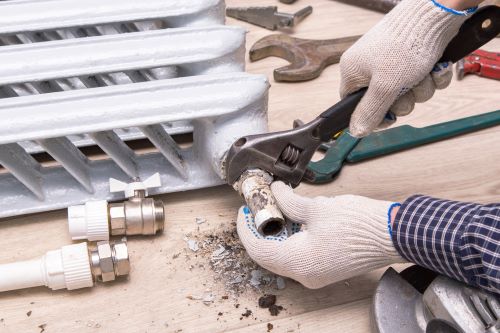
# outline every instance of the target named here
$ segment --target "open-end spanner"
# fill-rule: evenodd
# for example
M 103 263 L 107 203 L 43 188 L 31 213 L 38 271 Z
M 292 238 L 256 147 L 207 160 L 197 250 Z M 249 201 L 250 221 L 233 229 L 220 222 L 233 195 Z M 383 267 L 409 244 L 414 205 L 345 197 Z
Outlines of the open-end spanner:
M 252 47 L 250 51 L 250 61 L 256 61 L 270 56 L 274 56 L 286 59 L 291 64 L 274 70 L 274 81 L 294 82 L 311 80 L 318 77 L 327 66 L 338 63 L 343 53 L 362 36 L 355 36 L 335 39 L 321 40 L 301 39 L 282 34 L 274 34 L 265 37 L 256 42 Z

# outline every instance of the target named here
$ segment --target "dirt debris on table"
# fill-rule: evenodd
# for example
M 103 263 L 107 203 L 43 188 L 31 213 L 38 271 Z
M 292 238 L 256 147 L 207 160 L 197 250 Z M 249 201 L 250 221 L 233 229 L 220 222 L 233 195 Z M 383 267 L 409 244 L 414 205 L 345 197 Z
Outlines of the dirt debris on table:
M 40 333 L 46 332 L 45 331 L 45 327 L 46 329 L 47 324 L 42 324 L 37 327 L 40 329 Z
M 277 316 L 284 309 L 281 305 L 276 305 L 276 301 L 277 299 L 276 295 L 263 295 L 265 296 L 260 297 L 258 301 L 258 304 L 260 308 L 265 308 L 269 309 L 271 316 Z
M 273 273 L 262 268 L 250 258 L 240 241 L 233 221 L 230 226 L 223 228 L 201 232 L 199 230 L 186 234 L 184 240 L 186 245 L 185 254 L 187 261 L 195 259 L 197 264 L 188 267 L 199 267 L 201 262 L 207 262 L 208 266 L 203 263 L 203 267 L 209 266 L 215 284 L 206 289 L 204 293 L 200 292 L 199 295 L 187 295 L 188 299 L 200 301 L 209 306 L 231 299 L 236 309 L 240 308 L 240 296 L 244 295 L 243 299 L 254 299 L 254 305 L 245 308 L 239 319 L 252 318 L 257 320 L 252 310 L 252 306 L 268 309 L 270 316 L 277 316 L 284 308 L 276 303 L 277 298 L 275 293 L 286 288 L 285 279 Z M 220 319 L 222 312 L 217 312 L 216 320 Z M 223 290 L 213 291 L 214 286 L 219 285 L 215 289 L 223 288 Z M 269 332 L 273 329 L 272 325 L 267 327 Z
M 240 241 L 235 228 L 228 230 L 221 230 L 193 235 L 189 235 L 189 240 L 196 242 L 198 249 L 196 252 L 202 259 L 208 259 L 210 268 L 214 274 L 214 280 L 224 283 L 225 290 L 235 298 L 247 291 L 265 292 L 284 288 L 284 280 L 272 273 L 258 266 L 248 255 Z M 279 279 L 283 280 L 278 282 Z
M 247 317 L 247 318 L 251 316 L 253 313 L 251 310 L 247 309 L 246 310 L 245 312 L 241 314 L 243 317 Z
M 276 295 L 265 295 L 261 297 L 260 297 L 258 301 L 258 304 L 260 308 L 269 308 L 276 303 Z
M 272 317 L 273 316 L 278 316 L 281 311 L 284 310 L 283 306 L 277 305 L 276 304 L 269 307 L 269 311 Z

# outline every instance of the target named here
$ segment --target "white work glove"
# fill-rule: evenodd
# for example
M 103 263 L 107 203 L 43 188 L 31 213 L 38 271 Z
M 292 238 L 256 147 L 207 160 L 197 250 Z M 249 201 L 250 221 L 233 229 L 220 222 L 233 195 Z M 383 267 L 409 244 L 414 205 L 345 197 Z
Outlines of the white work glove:
M 239 211 L 237 222 L 238 234 L 250 257 L 264 268 L 282 276 L 289 277 L 310 288 L 318 288 L 395 263 L 405 261 L 398 253 L 393 244 L 388 227 L 388 215 L 393 203 L 351 195 L 345 195 L 332 198 L 322 197 L 311 199 L 294 194 L 293 190 L 282 182 L 274 182 L 271 187 L 280 208 L 287 218 L 295 223 L 289 223 L 290 229 L 275 237 L 260 235 L 256 230 L 252 215 L 247 207 L 242 207 Z
M 344 53 L 340 61 L 341 79 L 340 94 L 342 98 L 364 87 L 368 87 L 368 91 L 357 107 L 351 118 L 350 133 L 357 137 L 366 136 L 378 127 L 386 127 L 395 121 L 397 116 L 407 115 L 413 110 L 415 103 L 421 103 L 429 100 L 437 89 L 444 89 L 450 84 L 452 77 L 452 63 L 445 63 L 435 68 L 445 49 L 457 32 L 471 10 L 462 12 L 451 12 L 441 8 L 430 0 L 403 0 L 373 28 Z

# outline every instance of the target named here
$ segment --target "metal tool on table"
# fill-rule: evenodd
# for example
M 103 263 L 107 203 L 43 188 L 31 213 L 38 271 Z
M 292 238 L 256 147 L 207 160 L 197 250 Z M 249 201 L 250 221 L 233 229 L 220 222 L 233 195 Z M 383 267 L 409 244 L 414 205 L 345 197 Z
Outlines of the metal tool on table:
M 403 0 L 336 0 L 337 2 L 341 2 L 346 4 L 353 5 L 359 7 L 376 11 L 383 13 L 387 13 L 391 10 L 398 4 Z
M 483 50 L 476 50 L 471 54 L 457 62 L 456 67 L 456 71 L 458 80 L 462 80 L 465 75 L 471 74 L 475 74 L 479 76 L 493 79 L 500 80 L 500 52 L 490 52 Z
M 379 333 L 494 333 L 500 332 L 500 304 L 498 299 L 493 295 L 448 278 L 418 266 L 412 266 L 399 273 L 390 267 L 383 275 L 376 289 L 371 312 L 372 332 Z
M 285 28 L 293 28 L 301 21 L 311 14 L 313 9 L 310 5 L 293 14 L 278 12 L 278 8 L 275 6 L 269 6 L 267 7 L 241 7 L 227 8 L 226 11 L 227 16 L 253 24 L 270 30 L 275 30 Z
M 500 110 L 492 112 L 478 115 L 433 125 L 422 128 L 417 128 L 407 125 L 397 127 L 374 133 L 366 137 L 361 139 L 353 137 L 347 132 L 342 133 L 337 139 L 330 144 L 324 144 L 319 148 L 326 151 L 324 158 L 316 162 L 310 162 L 308 167 L 311 172 L 311 179 L 307 179 L 313 183 L 322 183 L 330 181 L 340 172 L 345 162 L 350 163 L 355 163 L 368 159 L 382 156 L 427 144 L 440 141 L 464 134 L 495 126 L 500 125 Z
M 365 88 L 348 96 L 326 111 L 309 123 L 291 130 L 243 137 L 234 143 L 228 153 L 225 164 L 226 180 L 230 185 L 237 183 L 241 176 L 250 170 L 264 170 L 270 174 L 276 179 L 281 180 L 293 186 L 298 186 L 302 180 L 312 180 L 314 176 L 308 167 L 313 155 L 321 144 L 330 141 L 333 136 L 348 127 L 351 116 L 367 89 Z M 455 62 L 482 46 L 496 36 L 500 30 L 500 8 L 495 6 L 488 6 L 480 9 L 464 23 L 457 35 L 450 43 L 446 49 L 440 61 L 450 61 Z M 280 230 L 280 226 L 267 228 L 274 233 Z M 488 19 L 492 22 L 488 27 L 483 27 L 483 23 Z M 268 222 L 262 220 L 260 224 L 267 224 Z M 274 223 L 274 219 L 270 218 L 269 223 Z M 258 213 L 253 210 L 254 216 Z
M 402 0 L 336 0 L 339 2 L 345 3 L 350 5 L 354 5 L 360 7 L 385 13 L 389 12 L 393 8 Z M 283 3 L 292 4 L 298 0 L 278 0 Z
M 283 34 L 274 34 L 265 37 L 256 42 L 252 47 L 250 51 L 250 61 L 256 61 L 271 56 L 281 57 L 289 61 L 290 65 L 283 67 L 274 70 L 274 81 L 295 82 L 311 80 L 317 78 L 327 66 L 338 63 L 343 53 L 358 40 L 362 36 L 354 36 L 335 39 L 321 40 L 303 39 L 291 37 Z

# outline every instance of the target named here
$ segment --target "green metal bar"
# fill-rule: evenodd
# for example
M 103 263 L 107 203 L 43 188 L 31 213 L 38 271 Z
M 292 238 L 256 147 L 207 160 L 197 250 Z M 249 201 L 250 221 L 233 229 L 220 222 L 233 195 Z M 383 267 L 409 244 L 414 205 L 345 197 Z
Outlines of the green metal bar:
M 340 171 L 345 161 L 353 163 L 372 158 L 381 156 L 435 142 L 487 128 L 500 125 L 500 110 L 420 128 L 416 128 L 408 125 L 406 125 L 374 133 L 360 140 L 351 136 L 346 132 L 341 135 L 327 152 L 322 160 L 309 163 L 309 168 L 313 177 L 312 183 L 321 183 L 331 181 L 336 174 Z
M 340 171 L 348 155 L 361 140 L 362 139 L 354 138 L 345 131 L 333 144 L 331 148 L 328 149 L 323 159 L 319 161 L 309 163 L 308 167 L 314 175 L 313 183 L 319 183 L 331 181 L 334 176 Z
M 350 153 L 347 157 L 348 162 L 353 163 L 375 157 L 381 156 L 435 142 L 487 128 L 500 125 L 500 110 L 492 112 L 451 121 L 421 128 L 417 128 L 406 125 L 375 133 L 363 139 L 359 143 Z

